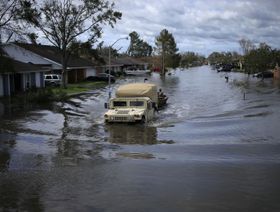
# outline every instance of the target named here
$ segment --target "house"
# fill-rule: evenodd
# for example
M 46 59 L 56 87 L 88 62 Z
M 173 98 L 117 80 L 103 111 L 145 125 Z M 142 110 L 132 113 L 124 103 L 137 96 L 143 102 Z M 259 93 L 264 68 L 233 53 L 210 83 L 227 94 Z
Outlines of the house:
M 109 65 L 110 67 L 111 65 L 111 72 L 113 72 L 117 73 L 122 72 L 128 69 L 148 69 L 148 63 L 141 61 L 141 60 L 130 57 L 123 57 L 119 58 L 112 58 L 110 64 L 110 66 L 108 61 L 107 60 L 107 65 L 103 66 L 102 67 L 102 71 L 104 72 L 109 70 Z
M 122 64 L 122 66 L 123 70 L 132 69 L 140 69 L 144 70 L 148 69 L 148 63 L 144 62 L 139 59 L 134 58 L 130 57 L 126 57 L 122 58 L 117 58 L 116 61 L 117 63 Z
M 2 45 L 4 52 L 10 57 L 20 62 L 41 65 L 47 65 L 51 67 L 49 73 L 60 74 L 62 73 L 61 52 L 57 47 L 53 46 L 37 44 L 15 43 L 11 43 Z M 79 82 L 85 79 L 87 76 L 95 74 L 95 69 L 93 63 L 87 60 L 78 57 L 70 56 L 68 62 L 66 73 L 66 83 L 72 83 Z
M 44 78 L 44 73 L 50 71 L 51 67 L 47 65 L 35 65 L 27 63 L 20 62 L 5 56 L 1 56 L 0 59 L 0 97 L 5 96 L 9 96 L 16 93 L 20 92 L 25 91 L 31 88 L 41 88 L 45 87 Z

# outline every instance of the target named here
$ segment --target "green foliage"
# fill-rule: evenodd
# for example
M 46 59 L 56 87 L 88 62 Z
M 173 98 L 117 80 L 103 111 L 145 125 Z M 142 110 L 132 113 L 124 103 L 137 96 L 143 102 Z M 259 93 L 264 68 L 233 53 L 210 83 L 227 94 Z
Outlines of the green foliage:
M 87 41 L 88 42 L 73 41 L 70 46 L 69 48 L 72 54 L 76 56 L 80 56 L 90 58 L 91 55 L 92 57 L 93 51 L 92 45 L 91 43 Z
M 171 32 L 170 34 L 167 29 L 163 29 L 160 33 L 160 35 L 156 37 L 156 39 L 155 43 L 157 52 L 162 55 L 163 65 L 162 63 L 163 68 L 163 70 L 165 66 L 174 68 L 179 66 L 180 60 L 180 56 L 181 55 L 177 54 L 178 50 L 175 40 Z
M 102 29 L 102 25 L 107 24 L 113 27 L 117 20 L 121 18 L 121 13 L 113 10 L 114 6 L 114 3 L 109 3 L 108 1 L 100 0 L 86 0 L 80 1 L 80 4 L 73 0 L 44 0 L 42 8 L 41 6 L 40 11 L 32 12 L 38 15 L 29 18 L 29 10 L 23 12 L 23 17 L 37 28 L 42 31 L 48 40 L 54 45 L 61 49 L 68 48 L 73 41 L 79 36 L 86 32 L 88 33 L 89 37 L 89 41 L 93 42 L 101 36 Z
M 231 64 L 236 62 L 240 60 L 241 58 L 241 57 L 238 53 L 234 52 L 213 52 L 207 58 L 211 65 L 218 64 Z
M 262 72 L 268 70 L 266 69 L 271 69 L 275 67 L 276 62 L 279 61 L 280 55 L 279 56 L 279 51 L 275 50 L 272 50 L 270 46 L 269 46 L 265 43 L 261 43 L 258 48 L 255 49 L 250 51 L 247 55 L 244 56 L 245 66 L 246 71 L 251 73 Z
M 32 12 L 33 11 L 32 7 L 34 2 L 34 0 L 0 0 L 0 43 L 3 42 L 8 42 L 16 35 L 17 37 L 21 37 L 25 36 L 25 32 L 29 29 L 26 25 L 25 19 L 22 14 L 22 11 L 28 11 L 29 16 L 34 15 Z
M 42 103 L 46 103 L 52 101 L 54 98 L 54 94 L 51 89 L 35 89 L 26 93 L 26 100 L 30 101 L 28 102 Z
M 105 64 L 105 60 L 104 59 L 99 53 L 99 49 L 94 49 L 91 42 L 87 41 L 88 42 L 73 41 L 70 46 L 69 48 L 72 55 L 90 60 L 94 59 L 97 62 L 101 64 Z M 108 56 L 108 52 L 107 50 L 107 54 Z
M 159 52 L 163 52 L 168 55 L 176 54 L 178 51 L 175 40 L 171 32 L 170 34 L 167 29 L 163 29 L 160 33 L 160 35 L 156 37 L 156 42 L 155 42 L 157 49 Z
M 96 49 L 96 51 L 97 57 L 101 59 L 100 61 L 103 61 L 103 64 L 107 63 L 105 62 L 105 58 L 108 58 L 109 54 L 109 47 L 110 49 L 111 58 L 115 58 L 119 56 L 118 50 L 112 47 L 104 46 L 103 47 L 104 42 L 100 42 Z
M 40 11 L 37 10 L 35 6 L 37 6 L 34 4 L 36 4 L 35 0 L 18 0 L 18 1 L 20 5 L 16 10 L 16 14 L 19 18 L 28 22 L 36 22 L 36 24 L 39 24 L 35 21 L 40 17 Z M 31 34 L 33 34 L 32 32 Z
M 204 56 L 199 55 L 193 52 L 187 52 L 181 55 L 181 67 L 190 67 L 203 65 L 205 61 L 206 60 Z
M 130 38 L 130 45 L 128 51 L 128 55 L 134 57 L 140 57 L 151 56 L 153 50 L 151 46 L 146 42 L 142 40 L 137 32 L 134 31 L 129 34 Z
M 57 96 L 58 99 L 60 99 L 63 97 L 72 96 L 70 95 L 86 92 L 95 89 L 100 88 L 104 86 L 106 86 L 106 82 L 100 81 L 93 82 L 89 81 L 90 82 L 86 81 L 84 82 L 72 84 L 68 84 L 67 88 L 63 88 L 59 87 L 49 88 L 52 90 L 53 94 Z
M 93 43 L 102 35 L 102 26 L 107 24 L 113 27 L 117 20 L 121 18 L 122 14 L 118 11 L 114 11 L 114 3 L 104 0 L 85 0 L 81 1 L 71 0 L 44 0 L 40 9 L 40 11 L 32 12 L 37 14 L 31 17 L 29 15 L 29 10 L 23 10 L 23 16 L 26 20 L 43 33 L 49 42 L 60 49 L 62 56 L 61 62 L 62 64 L 62 74 L 63 86 L 66 87 L 65 76 L 69 55 L 71 52 L 70 45 L 83 34 L 87 33 L 89 42 Z

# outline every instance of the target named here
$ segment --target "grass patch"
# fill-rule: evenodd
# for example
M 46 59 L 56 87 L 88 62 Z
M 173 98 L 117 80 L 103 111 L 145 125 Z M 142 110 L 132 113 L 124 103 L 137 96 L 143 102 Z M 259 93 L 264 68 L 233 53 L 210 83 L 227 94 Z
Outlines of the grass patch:
M 57 95 L 61 95 L 59 94 L 64 93 L 67 95 L 70 95 L 77 94 L 90 91 L 91 90 L 97 89 L 103 87 L 107 85 L 107 84 L 108 83 L 99 81 L 97 82 L 88 82 L 86 81 L 84 82 L 72 84 L 68 84 L 67 87 L 68 88 L 57 87 L 51 88 L 52 92 Z
M 11 97 L 6 97 L 0 98 L 4 101 L 10 101 L 13 103 L 29 103 L 27 102 L 34 103 L 49 103 L 55 101 L 65 101 L 69 99 L 72 95 L 83 93 L 92 90 L 104 87 L 108 84 L 107 83 L 98 81 L 99 82 L 84 82 L 73 84 L 69 84 L 68 83 L 67 88 L 55 87 L 51 87 L 30 89 L 29 91 L 22 93 L 20 93 Z

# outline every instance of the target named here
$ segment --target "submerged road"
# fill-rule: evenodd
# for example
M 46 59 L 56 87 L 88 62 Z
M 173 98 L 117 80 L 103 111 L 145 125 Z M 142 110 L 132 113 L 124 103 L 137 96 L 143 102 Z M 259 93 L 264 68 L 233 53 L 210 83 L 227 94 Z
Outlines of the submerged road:
M 41 108 L 36 107 L 17 110 L 2 109 L 0 128 L 0 211 L 216 211 L 253 211 L 280 211 L 280 112 L 280 87 L 271 79 L 259 80 L 240 73 L 230 73 L 228 82 L 226 82 L 224 73 L 218 73 L 207 66 L 183 70 L 175 70 L 164 78 L 156 74 L 146 77 L 130 77 L 118 81 L 113 86 L 113 90 L 121 84 L 131 82 L 143 82 L 147 77 L 149 82 L 156 83 L 169 97 L 168 106 L 158 114 L 155 120 L 145 125 L 137 125 L 117 124 L 105 125 L 103 121 L 104 105 L 108 97 L 108 88 L 93 91 L 75 98 L 66 103 L 59 103 Z

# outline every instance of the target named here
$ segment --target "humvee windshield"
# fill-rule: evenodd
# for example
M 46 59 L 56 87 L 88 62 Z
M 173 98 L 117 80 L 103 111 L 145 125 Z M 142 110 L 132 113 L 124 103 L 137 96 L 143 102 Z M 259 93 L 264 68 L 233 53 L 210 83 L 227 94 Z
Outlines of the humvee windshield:
M 135 107 L 139 107 L 144 106 L 144 101 L 130 101 L 130 106 Z
M 125 101 L 113 101 L 113 106 L 116 107 L 126 107 L 127 106 L 127 102 Z

